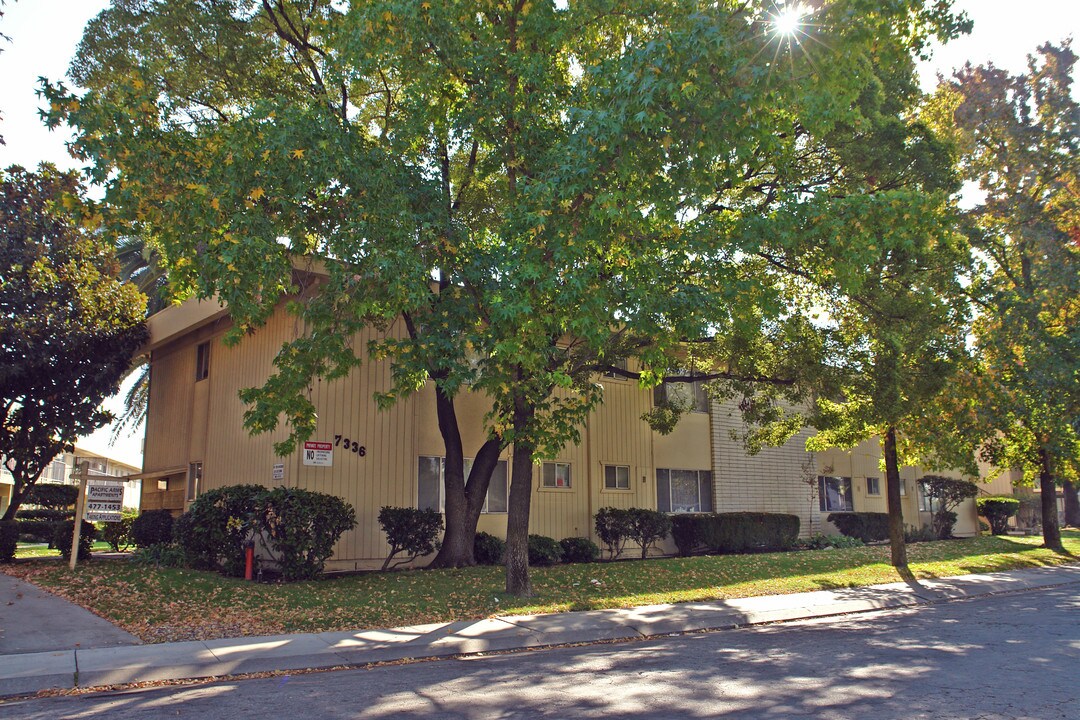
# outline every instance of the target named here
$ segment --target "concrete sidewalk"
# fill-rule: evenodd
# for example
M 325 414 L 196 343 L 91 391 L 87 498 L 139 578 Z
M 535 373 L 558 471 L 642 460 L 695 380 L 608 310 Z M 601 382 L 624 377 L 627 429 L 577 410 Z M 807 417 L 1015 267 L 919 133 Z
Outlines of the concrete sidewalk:
M 717 629 L 919 605 L 983 595 L 1080 583 L 1080 564 L 1055 567 L 787 595 L 535 616 L 512 616 L 383 630 L 286 635 L 118 647 L 102 647 L 67 651 L 0 655 L 0 696 L 33 693 L 44 689 L 82 687 L 241 674 L 264 671 L 290 671 L 416 658 L 425 658 L 608 640 L 633 639 L 666 634 Z

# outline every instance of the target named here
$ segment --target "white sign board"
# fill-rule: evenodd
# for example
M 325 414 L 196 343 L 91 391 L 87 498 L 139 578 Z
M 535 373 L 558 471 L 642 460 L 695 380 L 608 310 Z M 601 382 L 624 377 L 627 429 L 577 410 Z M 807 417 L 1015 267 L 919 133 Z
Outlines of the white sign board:
M 273 465 L 272 472 L 272 480 L 276 481 L 280 481 L 284 480 L 285 476 L 285 468 L 284 463 L 277 463 Z
M 307 466 L 332 467 L 333 463 L 333 445 L 328 442 L 320 442 L 308 441 L 304 443 L 303 454 L 303 464 Z
M 124 489 L 123 482 L 92 480 L 87 484 L 86 510 L 84 516 L 87 521 L 94 522 L 119 522 L 121 517 Z

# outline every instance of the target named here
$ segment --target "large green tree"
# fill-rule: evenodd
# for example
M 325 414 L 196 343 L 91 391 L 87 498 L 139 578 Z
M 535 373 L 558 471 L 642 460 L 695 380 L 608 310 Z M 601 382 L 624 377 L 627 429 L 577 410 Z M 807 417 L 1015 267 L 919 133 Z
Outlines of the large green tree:
M 940 101 L 952 109 L 949 125 L 955 128 L 965 178 L 977 184 L 985 197 L 969 212 L 968 235 L 984 264 L 971 289 L 980 311 L 975 325 L 976 360 L 954 398 L 952 415 L 967 437 L 979 444 L 984 458 L 1000 468 L 1021 468 L 1028 482 L 1036 481 L 1041 492 L 1044 545 L 1061 548 L 1055 486 L 1077 479 L 1077 463 L 1080 458 L 1080 288 L 1080 106 L 1072 95 L 1076 56 L 1067 43 L 1059 46 L 1045 44 L 1029 59 L 1027 72 L 1015 75 L 993 66 L 966 66 L 942 86 Z
M 145 297 L 132 285 L 118 281 L 110 244 L 100 227 L 101 215 L 82 200 L 82 189 L 75 175 L 44 165 L 35 174 L 14 166 L 0 174 L 0 359 L 0 457 L 14 478 L 14 493 L 3 520 L 12 519 L 26 495 L 56 454 L 112 419 L 99 405 L 114 392 L 136 349 L 147 337 L 143 319 Z
M 806 148 L 838 127 L 863 123 L 859 100 L 885 67 L 920 50 L 931 32 L 947 35 L 956 28 L 946 2 L 839 0 L 817 10 L 808 51 L 775 33 L 774 3 L 631 0 L 442 2 L 236 2 L 123 0 L 90 24 L 72 74 L 90 93 L 75 99 L 61 86 L 48 87 L 54 121 L 68 120 L 80 130 L 74 150 L 92 161 L 122 224 L 153 239 L 168 267 L 173 293 L 216 294 L 229 304 L 236 339 L 265 319 L 282 297 L 295 293 L 292 257 L 312 254 L 329 260 L 319 293 L 290 304 L 309 332 L 279 352 L 276 373 L 263 388 L 245 392 L 248 428 L 265 432 L 284 416 L 293 437 L 278 449 L 286 453 L 315 429 L 315 413 L 305 394 L 312 377 L 343 377 L 368 354 L 391 361 L 394 385 L 379 396 L 390 404 L 433 381 L 446 456 L 446 536 L 437 563 L 466 565 L 491 470 L 502 448 L 513 444 L 507 559 L 509 591 L 529 592 L 525 549 L 533 462 L 574 440 L 587 411 L 602 399 L 593 373 L 632 353 L 643 361 L 642 383 L 655 384 L 677 361 L 684 340 L 711 336 L 750 338 L 786 312 L 780 284 L 751 256 L 759 240 L 746 223 L 783 199 L 793 203 L 806 183 L 829 184 L 827 168 L 804 166 Z M 467 387 L 490 397 L 489 434 L 467 479 L 453 398 Z M 369 324 L 386 330 L 383 338 L 357 352 L 349 338 Z M 738 355 L 712 374 L 744 378 Z

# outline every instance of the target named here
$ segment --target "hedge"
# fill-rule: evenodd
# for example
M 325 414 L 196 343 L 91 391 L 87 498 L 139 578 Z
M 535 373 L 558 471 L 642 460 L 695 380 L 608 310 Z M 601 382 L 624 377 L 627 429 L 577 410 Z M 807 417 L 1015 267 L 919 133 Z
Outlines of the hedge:
M 229 576 L 242 577 L 245 569 L 244 544 L 251 534 L 251 516 L 255 508 L 256 499 L 267 491 L 261 485 L 245 484 L 217 488 L 201 493 L 182 516 L 178 518 L 173 529 L 173 537 L 183 551 L 186 563 L 197 569 L 213 570 Z
M 705 543 L 706 531 L 706 526 L 715 520 L 715 514 L 677 514 L 671 517 L 672 523 L 671 535 L 680 556 L 687 557 L 708 550 Z
M 748 512 L 716 513 L 717 520 L 706 526 L 705 544 L 712 550 L 719 553 L 737 553 L 785 550 L 792 548 L 797 542 L 801 522 L 797 515 L 772 513 Z
M 566 563 L 590 563 L 595 561 L 599 558 L 600 552 L 599 547 L 588 538 L 580 537 L 570 537 L 559 540 L 559 544 L 562 552 L 562 560 Z
M 557 564 L 562 561 L 562 550 L 558 542 L 552 538 L 540 535 L 530 534 L 528 538 L 528 560 L 530 566 L 549 566 Z
M 434 553 L 439 548 L 439 536 L 444 527 L 442 516 L 437 510 L 406 507 L 397 507 L 383 506 L 378 516 L 378 521 L 391 549 L 380 569 L 384 571 L 391 567 L 392 559 L 400 552 L 405 552 L 408 556 L 398 560 L 393 567 L 414 561 L 416 558 Z
M 56 523 L 53 538 L 53 544 L 61 553 L 65 560 L 69 560 L 71 555 L 74 527 L 74 520 L 70 520 Z M 87 560 L 91 558 L 91 549 L 97 530 L 92 523 L 82 520 L 77 560 Z
M 887 513 L 864 512 L 844 512 L 842 513 L 833 513 L 827 516 L 827 521 L 831 523 L 845 536 L 858 538 L 865 543 L 887 540 L 889 536 L 889 517 Z
M 482 565 L 500 565 L 503 561 L 505 550 L 505 543 L 501 538 L 486 532 L 481 531 L 476 533 L 474 540 L 474 558 L 477 564 Z
M 168 543 L 172 541 L 174 519 L 170 511 L 162 509 L 145 511 L 133 520 L 130 532 L 130 538 L 137 547 L 142 548 L 154 545 Z
M 278 487 L 257 497 L 251 519 L 254 532 L 261 537 L 271 558 L 277 565 L 283 579 L 289 581 L 313 579 L 322 573 L 326 561 L 333 552 L 333 547 L 342 534 L 356 526 L 355 510 L 351 505 L 337 496 L 295 488 Z
M 24 505 L 34 505 L 49 509 L 64 509 L 75 505 L 79 491 L 79 486 L 50 483 L 36 483 L 28 489 L 22 501 Z

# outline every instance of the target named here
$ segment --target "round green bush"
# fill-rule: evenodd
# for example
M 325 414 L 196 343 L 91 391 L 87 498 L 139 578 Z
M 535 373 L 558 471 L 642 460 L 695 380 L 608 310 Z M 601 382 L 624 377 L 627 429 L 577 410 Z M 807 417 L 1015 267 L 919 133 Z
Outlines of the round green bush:
M 1007 531 L 1008 519 L 1017 514 L 1020 508 L 1020 501 L 1014 497 L 1004 496 L 977 497 L 976 502 L 979 515 L 985 516 L 991 527 L 993 535 L 1004 535 Z
M 243 576 L 245 567 L 244 545 L 250 536 L 257 500 L 267 492 L 265 486 L 246 484 L 211 489 L 199 495 L 186 512 L 176 522 L 172 537 L 183 551 L 187 564 L 197 569 L 213 570 L 229 576 Z
M 54 546 L 59 549 L 64 559 L 70 561 L 74 529 L 74 520 L 69 520 L 56 523 L 53 539 Z M 84 520 L 82 524 L 78 549 L 78 560 L 87 560 L 91 558 L 91 548 L 97 531 L 94 525 Z
M 562 561 L 562 551 L 559 543 L 550 537 L 530 534 L 528 538 L 528 557 L 530 566 L 549 566 L 557 564 Z
M 563 562 L 570 563 L 589 563 L 594 562 L 599 558 L 600 550 L 598 546 L 588 538 L 580 537 L 569 537 L 559 541 Z
M 500 565 L 503 561 L 505 550 L 505 543 L 501 538 L 486 532 L 481 531 L 476 534 L 474 541 L 474 558 L 478 565 Z
M 133 520 L 130 532 L 131 541 L 137 546 L 141 548 L 159 544 L 168 543 L 172 541 L 174 518 L 169 510 L 150 510 L 142 513 Z

